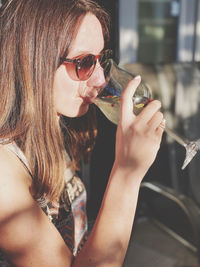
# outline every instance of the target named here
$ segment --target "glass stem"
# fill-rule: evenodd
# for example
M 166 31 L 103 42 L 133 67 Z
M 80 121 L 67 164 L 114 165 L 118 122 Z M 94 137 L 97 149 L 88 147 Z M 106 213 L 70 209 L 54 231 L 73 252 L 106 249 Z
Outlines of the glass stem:
M 171 130 L 166 126 L 165 125 L 165 129 L 164 129 L 166 133 L 181 145 L 184 147 L 188 146 L 187 145 L 187 142 L 182 138 L 176 134 L 176 133 Z

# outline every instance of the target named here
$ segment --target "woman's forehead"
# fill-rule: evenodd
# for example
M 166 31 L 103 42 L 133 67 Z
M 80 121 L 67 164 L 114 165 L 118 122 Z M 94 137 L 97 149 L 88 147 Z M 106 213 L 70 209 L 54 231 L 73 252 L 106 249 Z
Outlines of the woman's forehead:
M 83 18 L 77 31 L 77 34 L 72 42 L 70 46 L 69 51 L 68 57 L 75 57 L 81 54 L 88 54 L 86 53 L 96 54 L 100 53 L 103 50 L 104 46 L 104 38 L 101 24 L 97 18 L 97 17 L 92 14 L 89 13 Z

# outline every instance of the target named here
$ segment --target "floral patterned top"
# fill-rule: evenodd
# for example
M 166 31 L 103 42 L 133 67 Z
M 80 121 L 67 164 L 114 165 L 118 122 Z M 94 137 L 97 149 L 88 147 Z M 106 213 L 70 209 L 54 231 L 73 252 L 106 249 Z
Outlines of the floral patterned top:
M 86 201 L 86 191 L 84 186 L 82 182 L 78 176 L 69 169 L 67 169 L 65 173 L 65 186 L 62 194 L 58 203 L 50 203 L 46 204 L 46 201 L 38 201 L 38 203 L 49 219 L 55 226 L 60 233 L 62 237 L 66 244 L 74 255 L 78 253 L 86 240 L 87 236 L 87 228 Z M 31 175 L 31 173 L 27 161 L 22 151 L 18 147 L 14 142 L 9 144 L 5 145 L 9 150 L 16 154 L 25 166 Z M 9 267 L 13 266 L 9 263 L 9 259 L 4 256 L 2 251 L 0 251 L 0 267 Z

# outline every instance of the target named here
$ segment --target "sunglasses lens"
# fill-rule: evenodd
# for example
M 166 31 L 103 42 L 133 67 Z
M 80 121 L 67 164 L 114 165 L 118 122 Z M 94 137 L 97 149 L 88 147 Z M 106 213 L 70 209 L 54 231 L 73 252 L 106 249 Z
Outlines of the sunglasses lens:
M 65 64 L 66 69 L 68 74 L 71 78 L 72 79 L 78 81 L 79 79 L 77 76 L 76 69 L 76 65 L 74 63 L 68 62 L 70 63 Z
M 112 58 L 112 51 L 110 50 L 105 50 L 101 55 L 99 59 L 100 64 L 102 68 L 105 68 L 106 64 L 107 66 L 107 61 Z
M 94 69 L 96 64 L 95 57 L 94 55 L 89 55 L 85 57 L 80 61 L 80 62 L 77 68 L 77 73 L 80 80 L 87 80 L 90 76 L 92 73 Z
M 110 78 L 108 77 L 109 75 L 111 66 L 112 56 L 112 51 L 110 50 L 105 50 L 102 54 L 100 58 L 99 59 L 100 64 L 104 71 L 104 75 L 105 79 Z
M 110 50 L 105 50 L 101 55 L 97 56 L 90 54 L 84 57 L 78 58 L 74 60 L 69 60 L 71 59 L 66 60 L 66 68 L 69 75 L 72 79 L 77 81 L 80 80 L 84 81 L 85 80 L 89 79 L 89 78 L 92 74 L 94 70 L 96 65 L 97 59 L 97 57 L 101 66 L 104 70 L 104 74 L 106 78 L 106 70 L 109 68 L 107 67 L 109 64 L 109 60 L 112 56 L 112 51 Z

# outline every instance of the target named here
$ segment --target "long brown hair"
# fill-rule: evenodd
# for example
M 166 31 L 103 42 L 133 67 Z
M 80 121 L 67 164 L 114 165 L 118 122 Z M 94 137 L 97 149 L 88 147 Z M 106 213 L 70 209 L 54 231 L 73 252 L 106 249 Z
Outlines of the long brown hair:
M 1 8 L 0 15 L 0 71 L 1 75 L 0 80 L 0 88 L 1 92 L 0 103 L 1 108 L 0 113 L 0 138 L 9 141 L 7 142 L 15 141 L 24 152 L 26 156 L 30 166 L 33 178 L 33 192 L 35 199 L 46 196 L 51 200 L 57 199 L 63 190 L 64 182 L 64 171 L 66 167 L 66 147 L 71 158 L 74 169 L 78 169 L 78 164 L 81 158 L 89 153 L 94 143 L 96 132 L 94 122 L 94 112 L 91 107 L 89 112 L 81 118 L 77 118 L 71 119 L 62 117 L 59 123 L 56 117 L 56 112 L 53 107 L 53 83 L 54 75 L 60 63 L 60 58 L 67 55 L 69 47 L 76 32 L 82 18 L 89 12 L 95 15 L 101 23 L 106 44 L 109 37 L 109 29 L 108 31 L 109 19 L 107 13 L 95 2 L 88 0 L 8 0 L 7 4 Z

